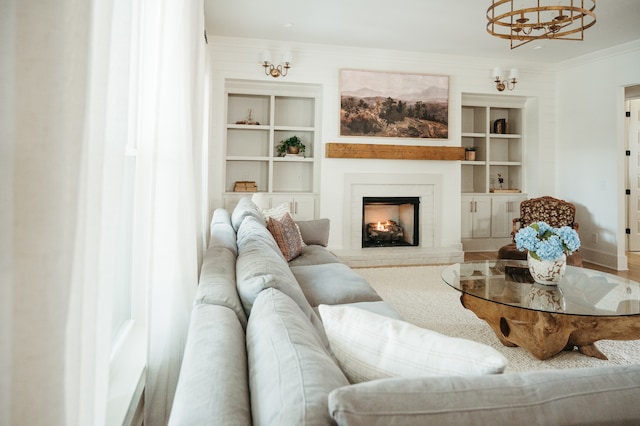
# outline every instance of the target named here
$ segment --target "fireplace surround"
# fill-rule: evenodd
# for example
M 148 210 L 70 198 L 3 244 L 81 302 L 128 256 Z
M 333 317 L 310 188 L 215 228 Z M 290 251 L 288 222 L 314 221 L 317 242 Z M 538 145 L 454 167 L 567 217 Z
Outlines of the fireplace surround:
M 443 174 L 425 173 L 344 173 L 343 210 L 343 248 L 334 251 L 348 266 L 356 267 L 390 266 L 462 262 L 464 258 L 461 245 L 442 246 Z M 364 197 L 394 197 L 399 195 L 416 197 L 420 200 L 418 246 L 383 247 L 374 249 L 362 248 L 362 209 Z

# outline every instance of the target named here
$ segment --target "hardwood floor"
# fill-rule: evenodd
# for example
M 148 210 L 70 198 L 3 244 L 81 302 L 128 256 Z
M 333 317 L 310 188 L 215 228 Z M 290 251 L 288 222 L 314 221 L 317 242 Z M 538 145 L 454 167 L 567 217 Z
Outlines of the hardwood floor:
M 618 271 L 587 262 L 582 265 L 586 268 L 592 269 L 631 279 L 640 282 L 640 253 L 634 252 L 627 252 L 628 260 L 628 270 L 624 271 Z M 465 261 L 493 260 L 497 258 L 497 252 L 465 252 Z

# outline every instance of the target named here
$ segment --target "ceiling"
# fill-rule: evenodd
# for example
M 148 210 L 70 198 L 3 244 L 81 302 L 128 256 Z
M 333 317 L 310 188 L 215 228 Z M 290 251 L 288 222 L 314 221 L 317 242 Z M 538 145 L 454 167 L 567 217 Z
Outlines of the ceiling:
M 316 1 L 294 0 L 204 0 L 207 35 L 285 41 L 295 48 L 295 43 L 309 43 L 399 50 L 495 58 L 509 58 L 513 60 L 555 63 L 620 44 L 640 39 L 640 0 L 597 0 L 595 12 L 597 20 L 594 26 L 585 31 L 585 41 L 544 40 L 533 42 L 513 50 L 509 49 L 509 41 L 493 37 L 486 32 L 486 13 L 491 0 L 330 0 Z

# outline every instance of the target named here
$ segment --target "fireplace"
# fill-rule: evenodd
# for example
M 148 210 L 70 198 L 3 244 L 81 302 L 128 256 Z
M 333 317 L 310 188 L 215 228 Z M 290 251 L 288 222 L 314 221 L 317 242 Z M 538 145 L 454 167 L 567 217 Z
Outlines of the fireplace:
M 367 197 L 362 198 L 362 248 L 375 247 L 419 246 L 420 202 L 420 197 L 397 197 L 393 196 L 379 197 Z

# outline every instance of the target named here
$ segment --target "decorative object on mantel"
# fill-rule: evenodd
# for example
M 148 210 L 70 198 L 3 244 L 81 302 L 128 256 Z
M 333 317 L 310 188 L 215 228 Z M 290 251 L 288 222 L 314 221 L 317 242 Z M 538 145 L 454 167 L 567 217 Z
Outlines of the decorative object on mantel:
M 256 121 L 253 120 L 252 115 L 252 109 L 249 109 L 248 112 L 248 117 L 246 120 L 242 120 L 236 121 L 235 125 L 236 124 L 241 125 L 259 125 L 260 123 Z
M 549 285 L 556 285 L 564 274 L 566 266 L 566 256 L 571 254 L 580 247 L 580 240 L 576 231 L 567 225 L 559 228 L 553 228 L 545 222 L 535 222 L 528 226 L 520 229 L 515 236 L 516 247 L 521 251 L 528 250 L 527 259 L 531 275 L 537 283 Z
M 271 76 L 275 78 L 281 77 L 285 77 L 291 67 L 292 63 L 292 56 L 291 52 L 285 52 L 282 59 L 283 64 L 279 64 L 276 66 L 273 65 L 271 56 L 271 52 L 264 50 L 262 58 L 262 65 L 264 68 L 265 74 Z
M 449 76 L 350 70 L 342 69 L 340 73 L 340 96 L 341 100 L 340 121 L 340 136 L 356 136 L 398 138 L 421 138 L 448 139 L 449 93 Z
M 476 157 L 476 148 L 472 146 L 470 147 L 465 147 L 465 160 L 468 161 L 475 161 Z
M 236 181 L 234 185 L 234 192 L 257 192 L 257 186 L 255 182 L 256 181 Z
M 488 33 L 496 37 L 509 40 L 511 50 L 535 40 L 547 39 L 566 40 L 584 40 L 584 31 L 594 25 L 596 21 L 595 10 L 595 0 L 519 0 L 516 5 L 515 0 L 492 0 L 486 14 L 488 22 L 486 28 Z
M 295 135 L 281 141 L 280 142 L 277 147 L 278 156 L 282 157 L 288 155 L 304 156 L 306 148 L 298 136 Z
M 493 69 L 491 76 L 496 84 L 496 89 L 501 92 L 508 88 L 510 92 L 513 91 L 518 81 L 519 73 L 517 69 L 513 68 L 510 70 L 508 78 L 505 78 L 504 72 L 501 68 L 497 67 Z M 494 128 L 494 133 L 505 133 L 507 132 L 497 132 Z
M 413 160 L 461 161 L 465 159 L 465 147 L 424 146 L 402 145 L 374 144 L 329 143 L 326 143 L 326 158 L 342 158 L 375 159 Z

